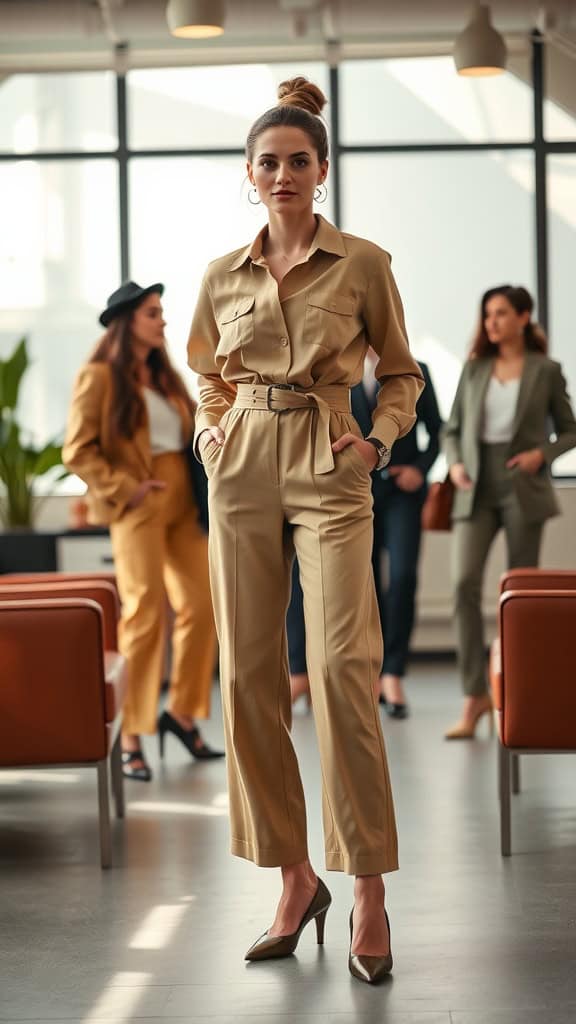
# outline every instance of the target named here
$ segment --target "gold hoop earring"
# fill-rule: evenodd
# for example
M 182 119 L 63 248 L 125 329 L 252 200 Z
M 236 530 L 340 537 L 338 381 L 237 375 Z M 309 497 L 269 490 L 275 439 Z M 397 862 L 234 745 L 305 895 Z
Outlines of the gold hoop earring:
M 262 202 L 259 197 L 254 200 L 250 198 L 252 194 L 256 195 L 258 197 L 258 192 L 255 186 L 249 190 L 248 195 L 248 201 L 250 205 L 258 205 Z
M 321 204 L 326 202 L 328 193 L 326 185 L 324 183 L 320 183 L 316 188 L 314 192 L 314 199 L 317 203 Z

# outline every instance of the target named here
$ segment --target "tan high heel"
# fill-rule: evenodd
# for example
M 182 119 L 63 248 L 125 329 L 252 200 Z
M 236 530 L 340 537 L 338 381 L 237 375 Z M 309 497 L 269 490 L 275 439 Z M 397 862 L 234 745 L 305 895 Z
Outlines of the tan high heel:
M 465 722 L 461 721 L 446 731 L 444 738 L 448 740 L 471 739 L 475 738 L 476 730 L 481 719 L 484 715 L 488 714 L 488 724 L 490 736 L 493 736 L 494 730 L 494 725 L 493 706 L 490 696 L 487 695 L 484 702 L 478 709 L 474 718 L 471 722 Z
M 317 941 L 318 945 L 323 945 L 326 914 L 331 903 L 331 896 L 327 888 L 319 877 L 315 894 L 303 916 L 299 925 L 295 932 L 282 936 L 269 936 L 267 931 L 250 947 L 245 956 L 245 960 L 252 961 L 260 961 L 275 958 L 283 958 L 292 954 L 296 948 L 302 931 L 310 921 L 315 920 L 316 924 Z
M 350 947 L 348 963 L 350 973 L 357 979 L 370 984 L 376 984 L 392 971 L 393 961 L 391 946 L 389 954 L 380 956 L 357 954 L 352 954 L 353 924 L 353 908 L 350 915 Z M 386 920 L 390 939 L 391 941 L 390 925 L 387 913 L 385 910 Z

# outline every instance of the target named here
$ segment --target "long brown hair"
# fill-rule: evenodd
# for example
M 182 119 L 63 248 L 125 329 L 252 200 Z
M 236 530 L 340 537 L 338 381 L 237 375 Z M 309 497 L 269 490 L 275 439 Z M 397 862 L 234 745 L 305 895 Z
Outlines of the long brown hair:
M 481 300 L 478 325 L 472 343 L 469 355 L 470 359 L 493 356 L 497 355 L 498 347 L 490 342 L 485 328 L 486 310 L 487 302 L 496 295 L 503 295 L 519 315 L 526 312 L 532 314 L 534 306 L 533 300 L 529 292 L 522 286 L 503 285 L 494 287 L 485 292 Z M 531 320 L 525 325 L 524 332 L 525 348 L 534 351 L 539 351 L 546 355 L 548 348 L 548 342 L 545 332 L 539 324 Z
M 110 425 L 112 436 L 131 439 L 145 421 L 145 408 L 137 375 L 137 364 L 132 347 L 131 321 L 135 306 L 114 317 L 91 355 L 90 362 L 103 362 L 110 365 L 113 380 L 114 400 L 111 406 L 111 420 Z M 177 397 L 193 416 L 195 405 L 180 376 L 172 365 L 165 348 L 150 350 L 147 360 L 154 388 L 167 398 Z

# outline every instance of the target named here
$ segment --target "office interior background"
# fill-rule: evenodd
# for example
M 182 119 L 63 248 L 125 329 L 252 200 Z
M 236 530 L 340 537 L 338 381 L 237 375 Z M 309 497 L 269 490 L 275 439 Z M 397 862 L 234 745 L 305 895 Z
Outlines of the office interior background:
M 490 78 L 459 77 L 451 51 L 473 8 L 459 0 L 227 0 L 224 34 L 206 41 L 175 40 L 166 27 L 166 0 L 0 0 L 0 359 L 26 335 L 33 364 L 25 379 L 19 418 L 37 443 L 63 432 L 74 376 L 100 334 L 97 316 L 122 279 L 163 283 L 170 352 L 194 392 L 196 382 L 184 363 L 188 329 L 202 272 L 208 260 L 251 239 L 264 221 L 264 210 L 248 205 L 243 145 L 252 118 L 274 103 L 280 80 L 303 72 L 325 89 L 332 152 L 327 202 L 316 209 L 348 231 L 369 237 L 391 252 L 413 351 L 428 364 L 446 417 L 477 318 L 480 294 L 493 284 L 522 283 L 530 289 L 576 400 L 575 287 L 576 247 L 576 5 L 573 0 L 494 0 L 491 19 L 508 44 L 507 72 Z M 513 797 L 513 856 L 501 858 L 498 832 L 497 741 L 483 730 L 475 743 L 445 744 L 442 734 L 461 702 L 457 668 L 446 658 L 426 657 L 412 663 L 407 683 L 411 719 L 395 723 L 381 709 L 399 826 L 401 871 L 385 877 L 396 971 L 390 981 L 376 989 L 356 983 L 347 973 L 351 879 L 333 871 L 326 877 L 334 898 L 323 948 L 306 929 L 296 956 L 276 964 L 245 965 L 244 950 L 267 925 L 279 891 L 279 874 L 230 857 L 225 763 L 197 764 L 174 742 L 161 764 L 153 737 L 145 738 L 155 777 L 149 787 L 126 780 L 126 820 L 113 822 L 113 871 L 99 871 L 95 773 L 84 768 L 0 771 L 0 1021 L 69 1024 L 188 1021 L 216 1024 L 571 1024 L 576 1020 L 574 893 L 576 881 L 573 757 L 521 757 L 522 792 Z M 424 536 L 414 648 L 425 653 L 454 650 L 448 533 Z M 556 461 L 553 473 L 563 514 L 546 525 L 543 566 L 576 567 L 576 451 Z M 320 780 L 312 715 L 297 715 L 292 728 L 307 796 L 312 861 L 323 875 Z M 73 477 L 58 484 L 47 478 L 38 497 L 37 529 L 64 532 L 83 486 Z M 106 537 L 63 538 L 61 568 L 100 569 Z M 499 539 L 491 557 L 485 585 L 485 611 L 492 633 L 504 552 Z M 206 738 L 221 746 L 221 716 L 216 687 Z M 537 719 L 550 697 L 547 664 L 532 711 Z
M 508 45 L 508 71 L 493 77 L 460 77 L 455 70 L 451 49 L 471 10 L 462 3 L 409 3 L 230 0 L 223 36 L 202 42 L 174 39 L 167 31 L 164 2 L 127 0 L 0 3 L 0 357 L 5 357 L 20 336 L 27 335 L 33 366 L 27 377 L 21 405 L 26 427 L 37 442 L 62 433 L 73 379 L 99 334 L 97 316 L 109 294 L 126 278 L 166 283 L 164 300 L 171 354 L 194 392 L 195 382 L 184 361 L 187 332 L 202 272 L 208 260 L 249 240 L 264 222 L 263 208 L 248 204 L 243 147 L 248 126 L 260 111 L 273 103 L 281 79 L 303 72 L 327 93 L 331 154 L 327 202 L 317 209 L 345 230 L 371 238 L 391 252 L 414 354 L 429 363 L 443 415 L 447 416 L 474 326 L 481 292 L 495 283 L 524 283 L 537 298 L 538 315 L 550 332 L 552 356 L 562 362 L 573 397 L 576 391 L 573 295 L 576 252 L 576 15 L 573 3 L 535 4 L 510 0 L 492 5 L 493 18 Z M 422 562 L 417 649 L 451 646 L 450 595 L 446 569 L 448 537 L 428 536 Z M 564 565 L 568 550 L 576 554 L 572 524 L 576 513 L 576 453 L 570 451 L 553 466 L 565 515 L 548 526 L 543 564 Z M 48 481 L 38 525 L 56 529 L 66 525 L 70 500 L 84 488 L 74 477 L 57 486 Z M 488 574 L 487 609 L 491 612 L 503 550 L 497 544 Z M 434 469 L 438 478 L 445 472 L 441 458 Z

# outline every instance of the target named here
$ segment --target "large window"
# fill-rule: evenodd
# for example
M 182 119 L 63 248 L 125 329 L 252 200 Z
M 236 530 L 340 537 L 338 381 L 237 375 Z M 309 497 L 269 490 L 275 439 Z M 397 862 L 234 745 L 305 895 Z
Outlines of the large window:
M 299 64 L 297 73 L 292 65 L 277 64 L 141 70 L 128 74 L 129 102 L 129 141 L 132 149 L 218 149 L 235 148 L 243 151 L 247 133 L 254 120 L 266 109 L 276 104 L 276 85 L 300 72 L 317 82 L 326 94 L 328 90 L 327 67 L 321 64 Z
M 415 355 L 429 364 L 444 417 L 449 413 L 461 367 L 476 322 L 480 295 L 488 287 L 508 281 L 522 283 L 534 291 L 532 214 L 533 202 L 532 160 L 529 154 L 480 152 L 445 154 L 441 153 L 352 155 L 342 159 L 343 226 L 351 232 L 370 237 L 391 252 L 394 271 L 406 309 L 407 325 Z
M 97 316 L 108 294 L 117 287 L 120 274 L 117 165 L 111 160 L 84 160 L 76 162 L 59 161 L 0 163 L 0 312 L 0 357 L 5 357 L 20 337 L 27 335 L 33 366 L 26 378 L 22 404 L 27 429 L 40 441 L 60 433 L 64 427 L 73 376 L 98 335 Z
M 341 141 L 348 145 L 365 144 L 487 142 L 528 141 L 532 134 L 531 88 L 512 75 L 490 78 L 468 78 L 455 75 L 452 57 L 437 57 L 345 62 L 341 70 L 342 114 L 341 127 Z
M 327 119 L 334 131 L 327 202 L 317 209 L 347 230 L 372 238 L 391 252 L 415 354 L 429 363 L 446 415 L 474 325 L 481 291 L 493 284 L 512 280 L 542 293 L 544 254 L 542 236 L 536 237 L 537 168 L 529 62 L 517 74 L 477 80 L 458 78 L 449 57 L 346 61 L 332 75 L 322 63 L 130 70 L 123 89 L 112 72 L 6 76 L 0 86 L 0 357 L 24 334 L 29 336 L 34 365 L 28 381 L 22 416 L 39 440 L 63 428 L 73 376 L 99 334 L 97 315 L 124 275 L 143 283 L 163 280 L 171 353 L 193 388 L 195 384 L 185 366 L 185 342 L 201 276 L 209 260 L 250 240 L 264 222 L 265 209 L 249 205 L 244 152 L 246 130 L 258 114 L 275 103 L 277 83 L 298 73 L 306 74 L 327 92 L 338 82 L 338 125 Z M 576 391 L 576 350 L 573 344 L 572 269 L 576 261 L 576 121 L 573 93 L 565 92 L 562 68 L 551 62 L 545 114 L 549 240 L 547 289 L 552 355 L 563 363 L 572 391 Z M 557 465 L 560 473 L 576 475 L 576 453 L 568 453 Z
M 113 149 L 117 144 L 115 98 L 115 80 L 112 73 L 84 73 L 66 73 L 28 74 L 14 75 L 0 81 L 0 150 L 22 154 L 46 151 L 100 151 Z
M 561 361 L 572 392 L 572 399 L 576 402 L 576 353 L 574 303 L 574 269 L 576 265 L 576 154 L 570 155 L 556 155 L 548 158 L 548 214 L 550 238 L 550 329 L 552 344 L 552 355 Z M 562 456 L 555 465 L 556 473 L 576 476 L 576 452 L 572 451 Z

